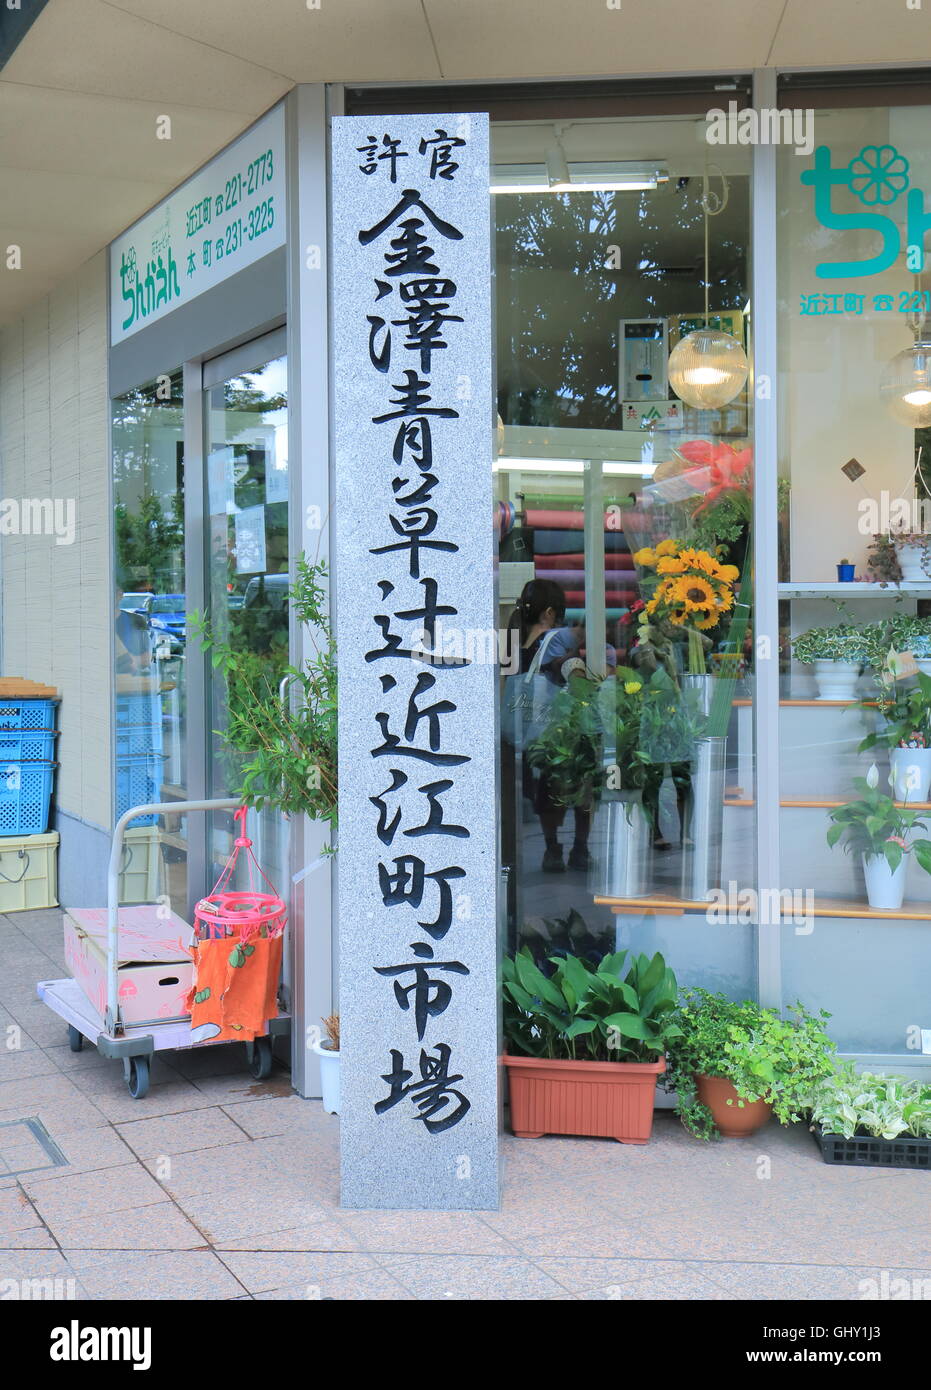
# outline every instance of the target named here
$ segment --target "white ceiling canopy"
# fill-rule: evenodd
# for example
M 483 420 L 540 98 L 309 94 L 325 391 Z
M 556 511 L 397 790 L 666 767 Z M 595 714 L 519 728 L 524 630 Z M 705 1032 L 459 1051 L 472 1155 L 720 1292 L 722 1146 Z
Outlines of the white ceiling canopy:
M 641 77 L 654 73 L 745 72 L 762 66 L 815 67 L 931 62 L 931 0 L 926 10 L 862 0 L 722 0 L 600 0 L 583 7 L 561 0 L 325 0 L 48 0 L 0 74 L 0 251 L 12 243 L 22 247 L 22 270 L 8 271 L 0 259 L 0 323 L 14 317 L 75 269 L 236 136 L 297 82 L 379 83 Z M 157 139 L 157 118 L 171 117 L 171 140 Z

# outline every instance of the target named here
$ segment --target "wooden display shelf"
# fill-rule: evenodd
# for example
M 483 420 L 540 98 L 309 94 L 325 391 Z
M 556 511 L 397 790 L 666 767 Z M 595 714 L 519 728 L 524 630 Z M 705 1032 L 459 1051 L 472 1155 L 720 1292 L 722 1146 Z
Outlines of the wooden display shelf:
M 901 909 L 892 911 L 874 909 L 861 900 L 826 898 L 817 899 L 812 909 L 813 915 L 818 917 L 886 920 L 931 921 L 931 903 L 904 903 Z M 706 914 L 710 908 L 722 913 L 725 907 L 706 901 L 693 901 L 655 895 L 650 895 L 642 898 L 616 898 L 604 896 L 594 896 L 593 901 L 596 905 L 609 907 L 614 915 L 638 912 L 650 915 L 680 916 L 686 914 Z M 734 912 L 740 910 L 735 903 Z
M 800 799 L 788 798 L 780 799 L 779 806 L 783 808 L 807 808 L 832 809 L 847 805 L 849 800 L 813 799 Z M 740 808 L 752 808 L 756 802 L 752 799 L 738 797 L 725 797 L 723 805 L 731 807 Z M 899 808 L 920 811 L 926 811 L 931 810 L 931 802 L 924 801 L 920 802 L 895 802 Z
M 878 702 L 872 700 L 866 701 L 858 699 L 848 700 L 830 700 L 811 698 L 781 698 L 778 703 L 780 707 L 851 707 L 862 706 L 875 707 Z M 737 697 L 731 703 L 736 707 L 751 707 L 754 701 L 748 697 Z
M 882 584 L 877 581 L 820 581 L 780 582 L 777 587 L 779 599 L 830 597 L 841 595 L 849 597 L 872 598 L 893 597 L 897 595 L 912 595 L 918 597 L 931 597 L 931 580 L 897 583 L 889 582 Z

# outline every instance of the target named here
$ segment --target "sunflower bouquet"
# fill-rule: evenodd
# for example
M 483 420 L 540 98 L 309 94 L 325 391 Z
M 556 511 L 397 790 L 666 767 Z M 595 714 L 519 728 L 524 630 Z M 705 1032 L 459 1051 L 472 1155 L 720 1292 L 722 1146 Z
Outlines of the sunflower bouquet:
M 647 596 L 641 622 L 667 623 L 686 632 L 689 646 L 689 671 L 696 674 L 705 672 L 705 642 L 700 634 L 715 627 L 734 606 L 734 586 L 739 577 L 737 566 L 722 563 L 707 551 L 683 545 L 676 540 L 666 539 L 655 547 L 642 547 L 632 557 L 638 566 L 654 573 L 642 582 Z

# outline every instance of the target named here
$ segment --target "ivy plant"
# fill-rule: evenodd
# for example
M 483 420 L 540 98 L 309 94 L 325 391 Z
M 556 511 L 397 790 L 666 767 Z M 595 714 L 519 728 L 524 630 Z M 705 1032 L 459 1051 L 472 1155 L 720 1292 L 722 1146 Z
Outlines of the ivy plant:
M 710 1111 L 697 1098 L 696 1075 L 724 1077 L 734 1085 L 738 1108 L 760 1099 L 772 1105 L 776 1118 L 785 1125 L 800 1119 L 808 1107 L 813 1089 L 832 1072 L 835 1047 L 824 1028 L 828 1013 L 811 1014 L 798 1002 L 790 1008 L 788 1017 L 750 1000 L 734 1001 L 699 988 L 686 990 L 674 1019 L 680 1034 L 669 1051 L 665 1084 L 677 1093 L 677 1111 L 685 1127 L 702 1140 L 720 1137 Z
M 894 1076 L 864 1072 L 858 1074 L 854 1062 L 837 1064 L 836 1069 L 819 1084 L 811 1099 L 811 1125 L 819 1124 L 823 1133 L 840 1135 L 848 1139 L 858 1136 L 894 1139 L 902 1135 L 931 1139 L 931 1083 Z

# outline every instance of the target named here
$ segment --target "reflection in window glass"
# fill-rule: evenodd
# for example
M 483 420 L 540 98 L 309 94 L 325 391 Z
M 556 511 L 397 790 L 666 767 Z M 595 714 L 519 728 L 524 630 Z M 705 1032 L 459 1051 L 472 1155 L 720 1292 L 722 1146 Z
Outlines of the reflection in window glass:
M 498 457 L 495 461 L 501 624 L 511 626 L 512 660 L 502 688 L 503 731 L 502 824 L 510 948 L 528 944 L 539 959 L 562 950 L 596 957 L 620 947 L 663 952 L 683 982 L 754 993 L 752 933 L 704 923 L 708 894 L 730 880 L 753 885 L 754 787 L 751 738 L 750 539 L 752 469 L 748 387 L 740 377 L 727 404 L 699 408 L 678 397 L 669 378 L 670 352 L 698 328 L 720 329 L 748 352 L 749 155 L 746 148 L 717 148 L 712 170 L 696 116 L 666 119 L 503 124 L 494 128 L 492 181 L 496 231 Z M 572 191 L 551 191 L 549 172 L 567 167 Z
M 256 689 L 276 694 L 289 659 L 288 572 L 288 496 L 287 363 L 284 357 L 217 385 L 207 393 L 207 438 L 208 554 L 210 617 L 215 638 L 246 658 L 244 688 L 230 687 L 221 672 L 212 671 L 209 678 L 210 725 L 208 783 L 211 797 L 227 796 L 242 784 L 241 770 L 250 750 L 235 750 L 224 740 L 231 704 L 251 698 Z M 263 812 L 250 815 L 250 833 L 261 865 L 280 889 L 287 881 L 287 826 L 277 813 Z M 216 873 L 232 848 L 233 826 L 229 816 L 212 817 L 211 852 Z
M 116 744 L 115 817 L 139 804 L 184 799 L 186 792 L 185 733 L 185 669 L 186 623 L 184 568 L 184 475 L 182 386 L 180 371 L 152 386 L 137 389 L 112 402 L 112 442 L 114 513 L 114 661 Z M 186 853 L 182 823 L 171 825 L 152 816 L 133 819 L 125 834 L 120 890 L 121 902 L 149 902 L 167 892 L 176 911 L 186 911 Z

